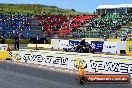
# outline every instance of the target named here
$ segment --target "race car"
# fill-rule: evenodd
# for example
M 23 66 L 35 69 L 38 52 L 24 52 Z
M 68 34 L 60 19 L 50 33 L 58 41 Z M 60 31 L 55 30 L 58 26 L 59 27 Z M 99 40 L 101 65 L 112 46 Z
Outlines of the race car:
M 68 48 L 64 48 L 62 49 L 66 52 L 75 52 L 76 48 L 76 46 L 74 45 L 69 45 Z
M 71 45 L 67 48 L 63 48 L 64 51 L 67 52 L 73 52 L 86 53 L 93 53 L 94 55 L 95 50 L 96 49 L 92 48 L 90 44 L 86 43 L 85 45 L 81 46 L 82 45 L 78 45 L 74 46 L 76 45 Z M 78 49 L 77 50 L 77 48 L 78 48 Z

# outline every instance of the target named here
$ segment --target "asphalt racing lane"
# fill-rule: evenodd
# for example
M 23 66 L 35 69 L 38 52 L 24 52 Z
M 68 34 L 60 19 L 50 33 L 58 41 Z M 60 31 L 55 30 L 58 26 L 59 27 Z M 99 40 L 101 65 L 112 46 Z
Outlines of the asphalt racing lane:
M 20 65 L 6 62 L 0 61 L 0 88 L 115 88 L 119 87 L 120 88 L 132 88 L 132 85 L 130 84 L 86 84 L 82 86 L 76 84 L 75 78 L 75 74 L 68 73 L 56 71 L 47 70 L 47 69 L 36 68 L 29 66 Z

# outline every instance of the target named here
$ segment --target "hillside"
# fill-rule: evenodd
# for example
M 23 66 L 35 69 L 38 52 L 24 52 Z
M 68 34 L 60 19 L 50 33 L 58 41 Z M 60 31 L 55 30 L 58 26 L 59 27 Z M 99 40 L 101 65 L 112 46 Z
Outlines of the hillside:
M 55 6 L 51 6 L 36 4 L 6 4 L 0 3 L 0 12 L 1 12 L 5 14 L 9 13 L 10 12 L 15 13 L 26 14 L 27 13 L 36 15 L 34 14 L 36 14 L 44 12 L 46 13 L 53 14 L 59 14 L 70 15 L 79 14 L 83 14 L 80 12 L 78 12 L 73 9 L 62 9 Z

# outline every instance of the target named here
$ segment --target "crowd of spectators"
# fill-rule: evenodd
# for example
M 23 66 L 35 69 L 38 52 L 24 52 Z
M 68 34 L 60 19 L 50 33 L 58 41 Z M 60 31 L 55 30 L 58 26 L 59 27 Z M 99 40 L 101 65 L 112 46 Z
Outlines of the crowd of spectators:
M 121 26 L 122 26 L 129 22 L 130 19 L 126 18 L 129 16 L 125 15 L 113 14 L 108 14 L 105 16 L 103 16 L 99 18 L 95 19 L 94 19 L 91 21 L 89 26 L 88 25 L 88 29 L 89 27 L 93 28 L 101 28 L 107 30 L 117 30 L 121 28 Z
M 42 14 L 44 15 L 40 15 L 36 16 L 36 17 L 39 22 L 39 24 L 38 24 L 41 28 L 41 30 L 45 33 L 49 35 L 54 33 L 60 35 L 58 36 L 63 36 L 70 33 L 74 31 L 76 31 L 76 29 L 80 27 L 88 21 L 94 18 L 96 16 L 94 15 L 80 15 L 68 16 L 60 14 L 61 15 L 56 15 Z M 13 37 L 17 34 L 19 34 L 20 39 L 21 38 L 28 38 L 33 35 L 30 32 L 32 26 L 31 23 L 32 19 L 33 21 L 32 17 L 27 14 L 26 15 L 14 14 L 10 13 L 6 15 L 2 13 L 0 13 L 0 36 L 3 36 L 5 38 L 15 38 Z
M 42 14 L 44 15 L 38 15 L 34 18 L 38 18 L 34 20 L 37 20 L 40 23 L 35 23 L 40 27 L 42 32 L 48 34 L 48 35 L 55 34 L 60 35 L 58 36 L 63 37 L 67 35 L 68 34 L 79 31 L 79 34 L 85 34 L 87 30 L 88 31 L 97 30 L 103 31 L 112 30 L 116 30 L 120 29 L 120 28 L 131 20 L 132 20 L 132 18 L 129 18 L 129 15 L 111 14 L 106 14 L 101 16 L 103 17 L 98 17 L 95 15 L 85 15 L 87 14 L 79 15 L 70 15 L 70 16 L 59 14 L 61 15 Z M 13 14 L 9 13 L 8 15 L 3 15 L 1 12 L 0 17 L 0 36 L 2 36 L 5 38 L 14 38 L 14 36 L 18 33 L 20 38 L 28 38 L 32 36 L 33 35 L 29 33 L 32 32 L 29 30 L 32 30 L 32 22 L 33 18 L 27 14 L 28 15 Z M 88 24 L 85 29 L 79 30 L 77 30 L 78 28 L 83 26 L 84 24 Z M 35 37 L 32 37 L 31 40 L 35 40 Z M 39 39 L 41 40 L 45 39 L 43 38 Z M 86 31 L 85 32 L 85 33 L 82 32 Z M 33 21 L 35 22 L 37 21 Z M 37 28 L 36 30 L 38 30 Z
M 80 35 L 79 36 L 80 38 L 81 34 L 83 35 L 88 33 L 86 32 L 91 32 L 96 31 L 109 33 L 111 31 L 116 31 L 120 29 L 121 29 L 121 27 L 125 25 L 131 21 L 132 21 L 132 16 L 127 14 L 107 14 L 103 15 L 100 17 L 95 18 L 89 21 L 87 26 L 83 29 L 82 30 L 78 30 L 76 33 L 76 36 Z M 100 32 L 99 35 L 101 34 Z
M 10 13 L 7 15 L 3 15 L 3 13 L 0 13 L 0 36 L 4 36 L 6 38 L 12 38 L 17 34 L 19 33 L 20 37 L 23 38 L 29 35 L 30 33 L 31 25 L 31 21 L 30 23 L 31 20 L 29 16 L 29 15 L 12 14 Z
M 77 15 L 73 16 L 59 15 L 50 15 L 44 14 L 46 15 L 39 15 L 38 18 L 39 22 L 39 26 L 43 27 L 42 28 L 41 30 L 47 32 L 48 34 L 57 33 L 61 36 L 63 36 L 70 33 L 71 32 L 75 31 L 78 27 L 80 27 L 90 20 L 91 20 L 96 16 L 94 15 Z

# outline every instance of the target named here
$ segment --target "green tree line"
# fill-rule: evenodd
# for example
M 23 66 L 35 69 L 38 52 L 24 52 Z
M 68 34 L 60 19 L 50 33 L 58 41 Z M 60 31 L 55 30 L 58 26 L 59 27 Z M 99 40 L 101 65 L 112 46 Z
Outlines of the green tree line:
M 7 14 L 10 12 L 16 14 L 14 13 L 24 14 L 28 14 L 26 13 L 36 15 L 42 13 L 57 14 L 69 15 L 84 14 L 90 14 L 88 13 L 77 12 L 76 10 L 72 9 L 62 9 L 55 6 L 51 6 L 36 4 L 6 4 L 0 3 L 0 13 Z

